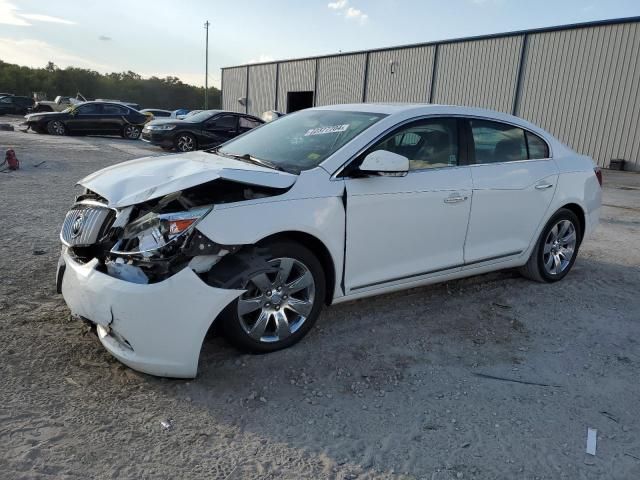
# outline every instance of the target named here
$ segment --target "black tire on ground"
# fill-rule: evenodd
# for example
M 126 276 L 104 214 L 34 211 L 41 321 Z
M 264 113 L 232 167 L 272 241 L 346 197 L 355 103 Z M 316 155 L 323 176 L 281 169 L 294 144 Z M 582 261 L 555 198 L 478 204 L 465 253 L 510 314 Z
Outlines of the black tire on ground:
M 127 139 L 134 140 L 138 139 L 140 137 L 141 131 L 140 127 L 133 125 L 129 124 L 124 126 L 122 131 L 121 133 L 122 137 Z
M 289 347 L 301 340 L 311 329 L 318 319 L 324 303 L 326 287 L 325 274 L 318 258 L 307 248 L 295 242 L 283 241 L 268 244 L 261 247 L 252 247 L 226 257 L 212 269 L 209 275 L 208 283 L 214 286 L 223 288 L 248 289 L 250 278 L 264 272 L 271 279 L 276 279 L 279 270 L 273 264 L 274 259 L 289 258 L 301 263 L 312 276 L 315 289 L 310 312 L 299 328 L 282 340 L 268 341 L 253 338 L 243 327 L 238 310 L 239 299 L 234 300 L 222 313 L 218 320 L 223 332 L 229 341 L 240 349 L 256 353 L 271 352 Z M 297 274 L 292 271 L 290 278 L 295 280 Z M 257 309 L 256 316 L 263 310 Z M 282 283 L 286 285 L 286 278 Z M 289 316 L 293 314 L 287 310 Z M 268 320 L 275 322 L 275 318 Z M 298 294 L 292 293 L 291 297 Z
M 520 273 L 524 276 L 534 281 L 545 283 L 555 282 L 563 279 L 569 272 L 572 268 L 577 257 L 583 233 L 580 224 L 579 220 L 574 212 L 568 209 L 562 208 L 555 213 L 546 224 L 539 237 L 529 259 L 526 264 L 519 269 Z M 562 221 L 569 221 L 575 230 L 575 245 L 571 258 L 565 268 L 558 273 L 552 274 L 545 267 L 545 256 L 550 257 L 543 251 L 551 233 L 552 229 Z
M 197 141 L 195 137 L 191 134 L 187 133 L 180 133 L 175 136 L 174 143 L 176 149 L 181 152 L 188 152 L 192 151 L 197 150 Z
M 58 120 L 53 120 L 47 123 L 47 130 L 49 134 L 54 135 L 64 135 L 67 133 L 65 125 L 60 121 Z

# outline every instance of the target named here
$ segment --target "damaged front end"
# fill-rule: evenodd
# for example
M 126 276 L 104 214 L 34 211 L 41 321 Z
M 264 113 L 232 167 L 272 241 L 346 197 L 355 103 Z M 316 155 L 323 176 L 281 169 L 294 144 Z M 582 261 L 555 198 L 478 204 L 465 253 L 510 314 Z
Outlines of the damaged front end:
M 251 186 L 221 179 L 210 182 L 138 204 L 119 208 L 110 207 L 107 200 L 88 190 L 76 198 L 76 202 L 66 216 L 60 235 L 61 240 L 68 254 L 80 263 L 86 263 L 94 259 L 98 261 L 96 269 L 112 277 L 138 284 L 148 284 L 161 282 L 188 266 L 198 274 L 205 274 L 223 257 L 238 250 L 240 245 L 218 245 L 197 230 L 198 223 L 214 209 L 215 205 L 256 199 L 279 194 L 284 190 L 270 187 Z

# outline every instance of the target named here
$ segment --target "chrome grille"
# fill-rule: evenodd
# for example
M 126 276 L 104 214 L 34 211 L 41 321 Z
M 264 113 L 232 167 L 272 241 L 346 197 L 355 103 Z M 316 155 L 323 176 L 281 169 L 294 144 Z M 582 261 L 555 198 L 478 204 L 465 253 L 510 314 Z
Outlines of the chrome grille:
M 87 246 L 95 244 L 97 240 L 103 236 L 115 216 L 115 211 L 109 208 L 93 203 L 89 204 L 79 203 L 74 206 L 66 215 L 60 234 L 61 241 L 68 246 Z

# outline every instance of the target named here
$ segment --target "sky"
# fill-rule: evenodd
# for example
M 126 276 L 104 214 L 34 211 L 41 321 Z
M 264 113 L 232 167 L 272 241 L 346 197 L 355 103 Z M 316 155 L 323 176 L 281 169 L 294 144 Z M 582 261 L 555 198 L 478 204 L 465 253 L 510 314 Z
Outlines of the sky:
M 613 18 L 640 16 L 640 0 L 537 0 L 527 2 L 520 0 L 109 0 L 0 0 L 0 61 L 42 68 L 49 60 L 61 67 L 73 66 L 93 69 L 102 73 L 131 70 L 144 76 L 176 76 L 186 83 L 203 86 L 205 79 L 205 21 L 209 20 L 209 85 L 220 86 L 220 67 L 415 43 Z

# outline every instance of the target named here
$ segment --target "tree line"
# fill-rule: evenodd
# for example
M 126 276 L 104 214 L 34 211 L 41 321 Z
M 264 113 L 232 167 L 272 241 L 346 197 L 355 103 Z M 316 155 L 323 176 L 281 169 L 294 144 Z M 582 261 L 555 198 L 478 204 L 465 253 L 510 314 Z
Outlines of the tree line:
M 80 92 L 87 100 L 98 98 L 115 99 L 139 104 L 143 108 L 157 108 L 173 110 L 178 108 L 199 109 L 204 108 L 204 88 L 186 84 L 176 77 L 169 76 L 164 78 L 152 77 L 145 79 L 140 75 L 132 71 L 104 74 L 92 70 L 73 67 L 60 68 L 50 61 L 45 68 L 34 68 L 6 63 L 0 60 L 0 91 L 30 97 L 36 92 L 45 93 L 47 100 L 53 100 L 57 95 L 74 96 Z M 211 87 L 209 91 L 209 108 L 220 108 L 221 100 L 221 90 Z

